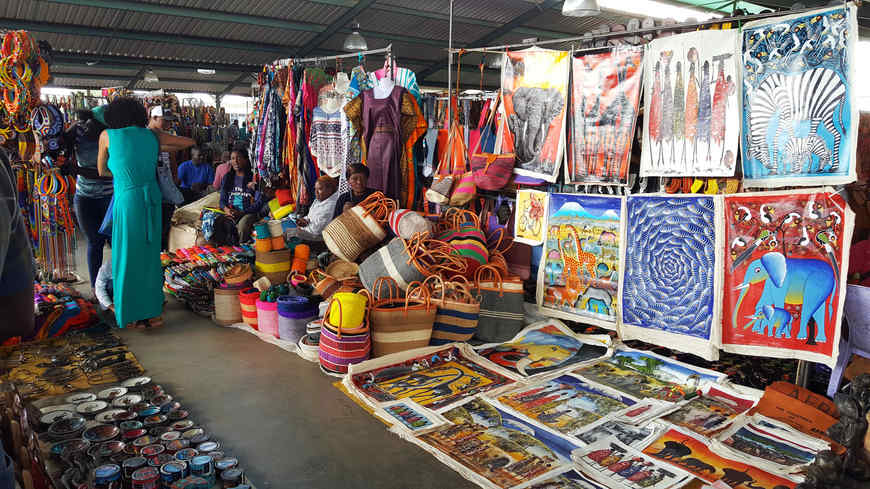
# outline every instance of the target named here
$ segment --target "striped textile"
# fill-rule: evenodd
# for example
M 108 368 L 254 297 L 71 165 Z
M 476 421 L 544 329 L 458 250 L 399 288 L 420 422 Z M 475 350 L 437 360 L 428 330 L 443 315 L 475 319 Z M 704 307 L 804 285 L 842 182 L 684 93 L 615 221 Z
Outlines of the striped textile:
M 359 206 L 355 206 L 343 213 L 327 225 L 323 232 L 323 239 L 330 252 L 347 261 L 355 261 L 360 254 L 377 244 L 385 238 L 386 234 L 380 223 L 369 215 L 364 216 L 364 210 Z
M 477 329 L 479 318 L 480 304 L 470 304 L 453 301 L 444 301 L 439 306 L 434 321 L 430 345 L 441 345 L 452 342 L 466 342 L 472 338 Z
M 399 238 L 394 238 L 385 246 L 381 248 L 363 261 L 359 268 L 359 276 L 364 287 L 369 290 L 373 290 L 376 280 L 381 277 L 390 277 L 395 281 L 401 290 L 407 290 L 409 284 L 415 281 L 422 281 L 425 277 L 409 259 L 403 240 Z
M 451 194 L 449 202 L 450 206 L 460 206 L 464 205 L 473 199 L 476 193 L 476 188 L 473 173 L 471 172 L 467 172 L 459 175 L 458 180 Z
M 342 334 L 340 337 L 328 328 L 322 328 L 319 345 L 319 359 L 322 366 L 329 370 L 346 373 L 348 365 L 361 362 L 369 359 L 371 352 L 371 337 L 369 333 L 354 335 Z
M 501 282 L 483 281 L 474 289 L 473 293 L 480 297 L 480 310 L 478 327 L 474 337 L 480 340 L 488 342 L 504 342 L 510 340 L 523 328 L 525 321 L 523 302 L 524 293 L 522 281 L 516 277 L 510 277 Z
M 438 239 L 449 243 L 456 253 L 462 257 L 466 262 L 466 268 L 465 277 L 471 277 L 479 266 L 484 265 L 489 261 L 489 252 L 487 247 L 485 234 L 478 228 L 469 223 L 460 226 L 458 230 L 451 230 L 442 234 Z
M 400 299 L 386 304 L 379 305 L 372 309 L 371 315 L 372 333 L 372 348 L 373 356 L 376 357 L 407 350 L 427 346 L 430 340 L 437 308 L 431 304 L 428 308 L 422 303 L 411 301 L 409 307 L 405 310 L 405 301 Z

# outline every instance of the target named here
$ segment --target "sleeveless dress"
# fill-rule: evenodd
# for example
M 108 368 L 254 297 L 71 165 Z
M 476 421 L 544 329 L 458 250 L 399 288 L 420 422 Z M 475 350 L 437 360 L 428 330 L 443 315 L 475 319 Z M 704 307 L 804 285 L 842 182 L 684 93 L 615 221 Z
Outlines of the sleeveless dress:
M 401 171 L 399 167 L 401 161 L 402 149 L 401 120 L 401 101 L 405 89 L 396 84 L 387 98 L 379 99 L 374 96 L 373 90 L 367 90 L 362 93 L 363 101 L 363 112 L 362 117 L 363 135 L 367 150 L 367 165 L 370 171 L 370 176 L 368 180 L 368 187 L 382 192 L 389 198 L 398 199 L 400 194 L 401 180 Z
M 122 328 L 132 322 L 159 316 L 162 312 L 163 296 L 162 289 L 163 277 L 160 259 L 161 233 L 161 207 L 162 195 L 156 179 L 156 163 L 158 158 L 159 144 L 156 136 L 150 129 L 134 126 L 107 130 L 109 141 L 109 156 L 107 164 L 114 177 L 114 199 L 112 234 L 112 266 L 114 274 L 114 299 L 117 324 Z

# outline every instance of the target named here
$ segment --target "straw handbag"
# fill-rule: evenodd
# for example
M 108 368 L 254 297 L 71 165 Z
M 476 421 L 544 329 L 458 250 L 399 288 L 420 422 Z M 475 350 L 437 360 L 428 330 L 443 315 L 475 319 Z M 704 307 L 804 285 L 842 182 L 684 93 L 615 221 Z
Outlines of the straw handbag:
M 340 318 L 337 326 L 329 323 L 329 308 L 324 316 L 319 341 L 319 359 L 321 367 L 329 372 L 345 374 L 349 365 L 369 359 L 371 352 L 371 336 L 369 328 L 369 322 L 366 317 L 360 327 L 352 329 L 343 328 L 339 325 L 343 322 L 341 302 L 332 300 L 329 307 L 336 303 Z
M 488 342 L 500 343 L 510 340 L 523 328 L 525 320 L 524 311 L 524 292 L 522 280 L 514 276 L 503 276 L 502 272 L 491 265 L 485 265 L 478 268 L 476 272 L 473 292 L 480 299 L 480 310 L 478 326 L 475 338 Z
M 322 235 L 326 245 L 331 252 L 340 258 L 347 261 L 355 261 L 359 255 L 381 242 L 387 236 L 384 227 L 387 222 L 389 214 L 396 209 L 396 202 L 387 198 L 380 192 L 375 192 L 359 204 L 344 212 L 326 226 Z
M 498 129 L 496 138 L 497 146 L 494 153 L 488 153 L 480 152 L 480 142 L 470 158 L 470 164 L 474 177 L 474 183 L 482 190 L 497 191 L 505 187 L 512 176 L 516 160 L 515 154 L 508 152 L 498 152 L 506 146 L 513 147 L 512 143 L 504 144 L 504 138 L 511 138 L 511 132 L 506 130 L 507 122 L 507 117 L 504 111 L 504 105 L 499 103 L 501 91 L 495 101 L 497 107 L 490 111 L 490 115 L 486 125 L 490 125 L 495 119 L 495 115 L 497 111 L 502 115 L 498 119 Z
M 445 282 L 439 275 L 430 275 L 424 282 L 424 286 L 432 282 L 432 302 L 437 305 L 437 309 L 430 341 L 430 345 L 441 345 L 453 342 L 467 342 L 472 338 L 477 329 L 480 309 L 480 303 L 471 293 L 471 286 L 463 276 L 456 281 Z
M 398 291 L 398 285 L 391 279 L 382 276 L 376 281 L 375 289 L 379 289 L 386 283 L 391 292 L 389 298 L 375 301 L 370 310 L 370 318 L 372 334 L 372 356 L 376 357 L 427 346 L 431 336 L 437 308 L 431 300 L 428 290 L 419 282 L 410 283 L 404 299 L 392 293 Z
M 382 277 L 390 277 L 396 282 L 401 290 L 406 290 L 411 282 L 421 281 L 430 274 L 442 271 L 448 271 L 452 273 L 463 273 L 464 265 L 459 257 L 452 254 L 450 246 L 445 242 L 429 238 L 427 234 L 418 234 L 409 240 L 395 238 L 386 245 L 371 255 L 361 264 L 359 273 L 362 283 L 371 292 L 377 280 Z
M 405 209 L 399 209 L 390 213 L 389 220 L 389 224 L 391 229 L 396 236 L 406 239 L 412 238 L 415 234 L 425 232 L 431 231 L 431 222 L 427 219 L 413 210 Z
M 489 252 L 485 235 L 481 229 L 478 216 L 471 211 L 452 208 L 447 211 L 439 222 L 439 239 L 450 244 L 456 254 L 463 258 L 466 265 L 465 276 L 471 277 L 478 266 L 485 265 L 489 260 Z

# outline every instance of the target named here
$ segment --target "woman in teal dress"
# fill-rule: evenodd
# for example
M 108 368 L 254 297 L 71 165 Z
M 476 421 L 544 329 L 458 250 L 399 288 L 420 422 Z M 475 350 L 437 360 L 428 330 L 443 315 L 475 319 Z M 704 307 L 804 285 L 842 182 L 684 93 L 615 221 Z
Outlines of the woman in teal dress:
M 99 140 L 98 169 L 101 176 L 113 176 L 114 196 L 112 234 L 112 262 L 116 323 L 121 327 L 143 323 L 147 327 L 162 325 L 163 276 L 160 258 L 161 236 L 161 205 L 162 195 L 155 175 L 159 150 L 175 151 L 194 145 L 194 140 L 147 129 L 147 114 L 145 108 L 137 99 L 120 97 L 108 105 L 104 115 L 108 129 L 101 134 Z

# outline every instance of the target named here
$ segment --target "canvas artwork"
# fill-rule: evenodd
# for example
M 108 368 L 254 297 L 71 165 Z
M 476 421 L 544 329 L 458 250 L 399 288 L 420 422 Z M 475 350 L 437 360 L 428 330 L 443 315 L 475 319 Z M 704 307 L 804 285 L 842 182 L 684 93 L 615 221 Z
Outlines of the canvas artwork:
M 574 436 L 586 426 L 601 419 L 611 413 L 623 410 L 635 402 L 624 396 L 616 395 L 599 388 L 594 387 L 578 378 L 570 375 L 563 375 L 553 379 L 532 384 L 507 392 L 498 397 L 499 402 L 534 421 L 547 426 L 565 435 Z
M 620 367 L 609 362 L 604 361 L 592 365 L 579 368 L 573 371 L 575 373 L 590 381 L 609 387 L 625 394 L 637 401 L 646 398 L 660 399 L 674 401 L 682 399 L 685 395 L 686 389 L 682 386 L 672 382 L 660 380 L 652 376 L 641 373 L 632 369 Z
M 738 29 L 728 30 L 704 30 L 656 39 L 649 43 L 645 61 L 645 113 L 640 176 L 734 176 L 738 150 L 741 108 L 738 94 L 739 72 Z
M 856 180 L 855 154 L 857 145 L 858 115 L 854 91 L 857 84 L 854 59 L 858 33 L 856 6 L 833 8 L 746 23 L 742 30 L 743 78 L 742 160 L 745 186 L 767 188 L 794 185 L 836 185 L 849 183 Z
M 781 474 L 794 474 L 801 471 L 815 460 L 817 453 L 830 447 L 828 443 L 800 432 L 790 426 L 757 414 L 739 423 L 736 423 L 715 438 L 715 447 L 724 447 L 725 453 L 729 452 L 739 459 Z
M 729 424 L 739 415 L 751 409 L 755 404 L 757 400 L 729 392 L 721 388 L 711 386 L 701 395 L 690 400 L 678 410 L 663 418 L 667 422 L 687 429 L 704 436 L 708 437 Z
M 654 419 L 660 418 L 677 409 L 679 405 L 673 402 L 655 399 L 644 399 L 639 401 L 635 404 L 613 415 L 612 419 L 618 422 L 637 426 L 641 426 Z
M 430 429 L 436 426 L 446 423 L 446 420 L 434 413 L 428 411 L 412 401 L 408 400 L 400 400 L 382 405 L 382 411 L 386 414 L 385 418 L 389 421 L 405 429 L 413 432 L 417 432 Z
M 681 351 L 695 354 L 709 360 L 718 358 L 718 320 L 720 305 L 716 297 L 717 286 L 721 287 L 717 218 L 717 205 L 713 197 L 649 195 L 627 196 L 623 234 L 621 290 L 622 319 L 620 330 L 622 339 L 638 339 Z
M 508 126 L 514 138 L 516 159 L 515 174 L 541 179 L 551 182 L 555 182 L 564 157 L 565 145 L 565 121 L 567 109 L 569 73 L 570 67 L 568 52 L 543 49 L 533 47 L 523 50 L 506 52 L 502 70 L 501 81 Z
M 549 320 L 532 324 L 521 331 L 510 342 L 494 345 L 485 345 L 477 353 L 491 362 L 512 372 L 516 372 L 523 376 L 529 376 L 559 369 L 575 364 L 601 358 L 608 354 L 609 338 L 606 336 L 576 335 L 559 320 Z
M 600 440 L 608 438 L 615 438 L 625 445 L 641 449 L 660 435 L 663 429 L 662 426 L 656 423 L 648 423 L 643 426 L 636 426 L 611 420 L 604 420 L 599 424 L 586 426 L 576 437 L 583 443 L 589 445 L 593 444 Z
M 514 241 L 535 246 L 542 244 L 546 231 L 546 223 L 549 198 L 548 193 L 540 191 L 524 189 L 517 192 L 516 201 L 516 217 L 514 221 Z
M 795 191 L 745 194 L 725 197 L 725 242 L 722 341 L 724 350 L 744 354 L 803 359 L 833 365 L 837 360 L 842 311 L 845 292 L 848 254 L 854 220 L 854 215 L 843 198 L 828 188 L 807 192 Z
M 572 470 L 560 474 L 529 486 L 529 489 L 608 489 L 607 487 L 595 482 L 576 470 Z
M 793 489 L 796 483 L 779 475 L 772 474 L 754 466 L 725 458 L 713 452 L 709 447 L 709 442 L 695 437 L 688 432 L 671 429 L 642 451 L 657 460 L 659 460 L 680 468 L 709 483 L 720 481 L 733 489 Z
M 513 380 L 470 359 L 468 355 L 459 348 L 455 346 L 393 364 L 385 365 L 371 370 L 352 372 L 350 379 L 353 390 L 376 404 L 403 399 L 411 400 L 422 406 L 436 411 L 475 395 L 511 384 Z
M 687 394 L 706 386 L 720 382 L 728 376 L 723 373 L 691 365 L 660 355 L 651 352 L 631 349 L 623 347 L 615 352 L 607 361 L 623 368 L 628 368 L 655 378 L 659 380 L 685 386 Z
M 578 446 L 561 437 L 499 409 L 478 396 L 442 414 L 453 423 L 418 436 L 417 440 L 430 449 L 436 449 L 439 457 L 451 464 L 457 464 L 498 487 L 508 488 L 523 484 L 551 473 L 557 473 L 571 467 L 571 454 Z
M 555 193 L 550 195 L 550 211 L 547 223 L 546 240 L 538 276 L 537 303 L 543 308 L 542 312 L 549 315 L 615 329 L 619 278 L 620 217 L 622 212 L 622 199 L 618 197 Z
M 632 146 L 638 112 L 643 69 L 643 46 L 633 46 L 579 56 L 572 59 L 572 117 L 569 131 L 570 143 L 566 165 L 566 183 L 626 185 Z
M 635 489 L 640 488 L 663 489 L 669 489 L 681 487 L 694 478 L 686 472 L 663 463 L 640 451 L 625 445 L 614 438 L 599 441 L 575 453 L 573 459 L 583 473 L 612 489 Z

